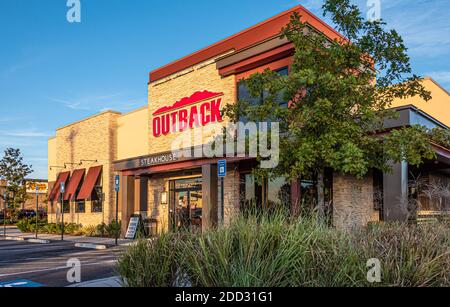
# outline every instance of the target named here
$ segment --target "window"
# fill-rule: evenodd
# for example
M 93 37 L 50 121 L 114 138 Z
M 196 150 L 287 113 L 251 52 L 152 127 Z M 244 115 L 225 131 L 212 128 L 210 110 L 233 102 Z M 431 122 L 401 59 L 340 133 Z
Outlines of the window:
M 93 200 L 92 203 L 91 212 L 94 213 L 99 213 L 103 212 L 103 203 L 99 200 Z
M 92 193 L 91 198 L 91 212 L 94 213 L 99 213 L 103 212 L 103 203 L 105 198 L 105 194 L 103 193 L 102 180 L 102 175 L 100 175 Z
M 258 211 L 264 208 L 269 209 L 284 207 L 290 207 L 291 199 L 291 185 L 286 179 L 281 177 L 279 178 L 269 180 L 265 179 L 262 185 L 259 185 L 252 174 L 244 174 L 241 178 L 241 207 L 244 212 L 248 209 L 255 209 Z
M 258 97 L 253 97 L 250 92 L 245 82 L 246 81 L 240 81 L 238 84 L 238 100 L 248 102 L 250 105 L 255 106 L 262 103 L 266 93 L 260 93 L 262 94 Z M 276 72 L 281 76 L 287 76 L 289 72 L 289 68 L 288 67 L 284 67 L 282 68 L 274 71 Z M 284 107 L 288 107 L 288 102 L 283 100 L 284 93 L 282 92 L 280 93 L 279 94 L 278 101 L 280 105 Z M 246 122 L 246 121 L 245 117 L 240 121 Z
M 64 201 L 63 205 L 64 213 L 70 213 L 70 202 L 68 201 Z
M 76 204 L 75 209 L 77 214 L 78 213 L 85 213 L 85 201 L 77 201 Z
M 291 200 L 291 186 L 289 182 L 283 177 L 279 177 L 268 182 L 268 194 L 267 196 L 269 207 L 272 205 L 285 205 L 290 204 Z

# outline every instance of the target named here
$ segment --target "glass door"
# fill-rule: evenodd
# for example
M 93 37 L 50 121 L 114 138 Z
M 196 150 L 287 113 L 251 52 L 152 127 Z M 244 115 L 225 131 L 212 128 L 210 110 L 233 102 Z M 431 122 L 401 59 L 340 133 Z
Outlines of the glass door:
M 201 178 L 195 178 L 191 179 L 185 179 L 172 181 L 170 185 L 170 202 L 169 219 L 171 223 L 170 227 L 172 231 L 187 230 L 201 231 L 202 225 L 202 193 Z

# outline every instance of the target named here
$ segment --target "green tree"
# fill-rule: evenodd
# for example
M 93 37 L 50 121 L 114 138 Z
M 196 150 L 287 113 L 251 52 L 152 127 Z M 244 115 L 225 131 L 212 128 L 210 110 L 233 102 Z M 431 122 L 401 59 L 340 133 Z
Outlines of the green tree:
M 258 177 L 283 176 L 293 179 L 305 175 L 318 175 L 319 191 L 323 189 L 323 172 L 328 167 L 336 171 L 361 177 L 367 174 L 371 169 L 390 171 L 390 162 L 399 162 L 403 160 L 416 165 L 421 164 L 426 159 L 433 159 L 435 155 L 429 143 L 429 133 L 420 127 L 411 127 L 398 130 L 393 134 L 383 134 L 383 119 L 396 116 L 390 109 L 394 99 L 411 97 L 417 95 L 429 102 L 431 95 L 422 85 L 421 78 L 413 74 L 405 45 L 400 35 L 394 30 L 387 30 L 384 21 L 368 21 L 363 18 L 360 10 L 348 0 L 328 0 L 323 4 L 324 16 L 329 15 L 343 37 L 331 40 L 304 22 L 299 14 L 293 14 L 290 23 L 282 29 L 281 36 L 290 40 L 295 46 L 294 61 L 288 76 L 281 76 L 269 70 L 254 74 L 245 81 L 252 97 L 262 97 L 259 104 L 251 104 L 248 100 L 224 107 L 224 114 L 237 123 L 242 116 L 253 122 L 278 121 L 282 133 L 280 139 L 280 162 L 277 168 L 272 170 L 258 169 L 254 171 Z M 289 109 L 280 105 L 280 99 L 290 102 Z M 323 203 L 319 196 L 319 208 Z
M 10 201 L 10 205 L 15 209 L 22 207 L 25 203 L 27 199 L 27 195 L 25 181 L 26 177 L 33 172 L 32 167 L 27 165 L 23 163 L 23 158 L 19 149 L 9 148 L 4 151 L 4 157 L 0 161 L 0 179 L 4 180 L 7 184 L 6 192 L 11 195 Z

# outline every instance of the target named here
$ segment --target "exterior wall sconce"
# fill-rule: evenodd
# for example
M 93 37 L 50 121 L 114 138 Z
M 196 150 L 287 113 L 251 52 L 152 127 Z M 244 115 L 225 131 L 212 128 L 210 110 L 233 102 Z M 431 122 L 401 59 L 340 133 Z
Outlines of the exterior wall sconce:
M 87 160 L 84 159 L 80 160 L 80 161 L 79 165 L 83 165 L 84 162 L 96 163 L 99 161 L 97 160 Z
M 66 168 L 65 164 L 64 166 L 51 166 L 48 168 L 52 171 L 54 169 L 66 169 Z
M 165 191 L 161 193 L 161 204 L 163 205 L 167 205 L 167 191 L 166 193 Z

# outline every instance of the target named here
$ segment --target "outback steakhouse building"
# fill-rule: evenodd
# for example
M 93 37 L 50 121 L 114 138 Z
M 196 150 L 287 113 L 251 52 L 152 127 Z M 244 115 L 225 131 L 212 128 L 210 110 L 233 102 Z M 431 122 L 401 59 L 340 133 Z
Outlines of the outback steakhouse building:
M 55 137 L 49 140 L 49 180 L 53 187 L 49 196 L 49 209 L 53 220 L 60 220 L 60 204 L 59 182 L 66 182 L 66 191 L 63 197 L 65 205 L 65 221 L 93 225 L 114 220 L 115 209 L 114 176 L 120 174 L 119 213 L 125 230 L 131 215 L 138 214 L 153 225 L 153 231 L 160 232 L 187 226 L 194 226 L 204 229 L 223 221 L 225 224 L 247 204 L 254 203 L 264 207 L 274 203 L 290 203 L 294 206 L 305 203 L 314 203 L 318 193 L 315 178 L 303 178 L 290 182 L 282 178 L 265 183 L 261 186 L 256 184 L 250 172 L 256 164 L 255 159 L 228 157 L 227 173 L 222 186 L 217 177 L 217 158 L 198 157 L 194 158 L 183 157 L 172 151 L 172 147 L 183 133 L 189 132 L 193 135 L 201 128 L 202 142 L 197 147 L 214 135 L 214 131 L 205 134 L 205 128 L 215 125 L 225 126 L 227 121 L 219 111 L 226 105 L 248 97 L 248 91 L 240 81 L 254 73 L 268 68 L 288 75 L 294 52 L 293 44 L 279 37 L 280 29 L 288 23 L 291 15 L 295 10 L 314 28 L 324 33 L 332 40 L 341 35 L 300 5 L 292 9 L 181 59 L 151 72 L 148 87 L 148 106 L 126 114 L 107 111 L 58 129 Z M 362 226 L 372 222 L 404 219 L 407 213 L 401 204 L 410 193 L 408 179 L 412 170 L 405 164 L 395 165 L 393 174 L 372 173 L 362 180 L 330 172 L 324 194 L 332 210 L 332 222 L 337 227 Z M 443 123 L 407 102 L 398 102 L 400 119 L 386 123 L 392 128 L 420 123 L 432 127 L 438 126 L 447 128 L 448 122 Z M 440 160 L 430 161 L 421 171 L 425 177 L 448 181 L 449 150 L 435 145 Z M 450 103 L 448 93 L 438 86 L 431 91 L 440 93 L 439 108 Z M 376 200 L 376 191 L 382 191 L 381 201 Z

